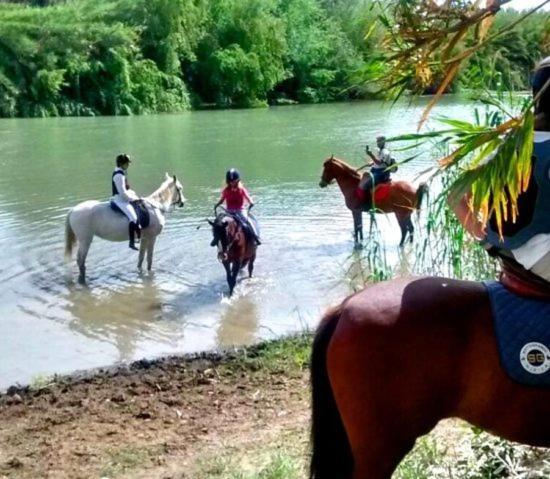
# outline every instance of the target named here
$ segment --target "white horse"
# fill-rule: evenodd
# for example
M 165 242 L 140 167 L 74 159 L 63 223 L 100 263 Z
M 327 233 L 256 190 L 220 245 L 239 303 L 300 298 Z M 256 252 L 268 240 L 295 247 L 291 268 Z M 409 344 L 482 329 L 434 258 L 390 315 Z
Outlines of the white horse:
M 128 219 L 123 215 L 112 210 L 109 203 L 90 200 L 81 203 L 70 209 L 66 217 L 65 240 L 65 259 L 70 261 L 74 244 L 78 241 L 77 263 L 80 271 L 79 282 L 85 284 L 85 262 L 92 240 L 95 235 L 110 241 L 128 241 Z M 166 173 L 166 179 L 157 190 L 147 197 L 143 198 L 150 216 L 150 225 L 142 230 L 138 261 L 138 268 L 141 272 L 144 256 L 147 251 L 147 268 L 149 272 L 152 268 L 153 252 L 156 238 L 161 232 L 165 223 L 165 213 L 172 210 L 177 206 L 183 207 L 185 199 L 182 193 L 182 186 L 175 176 L 171 176 Z

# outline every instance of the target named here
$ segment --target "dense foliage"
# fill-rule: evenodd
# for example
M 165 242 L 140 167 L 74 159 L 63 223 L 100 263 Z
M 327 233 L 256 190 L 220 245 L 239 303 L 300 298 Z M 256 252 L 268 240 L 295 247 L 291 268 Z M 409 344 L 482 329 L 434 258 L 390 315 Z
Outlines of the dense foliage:
M 321 102 L 362 97 L 377 89 L 366 85 L 380 70 L 368 68 L 376 63 L 381 46 L 381 29 L 376 27 L 377 5 L 373 0 L 32 0 L 0 3 L 0 117 L 118 114 L 178 111 L 194 106 L 243 107 L 292 101 Z M 455 87 L 476 85 L 489 73 L 493 82 L 504 81 L 514 87 L 527 87 L 526 72 L 541 52 L 547 17 L 541 13 L 518 25 L 513 32 L 478 53 L 455 83 Z M 518 13 L 507 13 L 500 16 L 499 23 L 514 21 Z

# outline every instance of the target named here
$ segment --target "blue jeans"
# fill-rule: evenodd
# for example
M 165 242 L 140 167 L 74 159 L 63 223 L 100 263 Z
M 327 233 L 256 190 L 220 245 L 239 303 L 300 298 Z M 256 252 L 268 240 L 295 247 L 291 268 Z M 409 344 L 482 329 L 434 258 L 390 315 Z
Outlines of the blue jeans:
M 368 191 L 373 187 L 381 183 L 389 181 L 390 177 L 390 172 L 383 169 L 371 169 L 371 175 L 366 179 L 363 189 L 366 191 Z

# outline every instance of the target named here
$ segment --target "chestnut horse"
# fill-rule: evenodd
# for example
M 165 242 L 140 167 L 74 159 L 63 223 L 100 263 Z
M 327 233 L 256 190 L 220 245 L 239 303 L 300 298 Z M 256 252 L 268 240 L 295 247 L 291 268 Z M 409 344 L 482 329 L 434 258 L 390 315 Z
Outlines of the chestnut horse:
M 257 246 L 254 240 L 247 237 L 243 227 L 237 219 L 230 214 L 226 213 L 220 213 L 214 221 L 207 220 L 212 227 L 213 235 L 212 246 L 217 246 L 218 250 L 218 258 L 225 268 L 227 280 L 229 288 L 229 295 L 232 295 L 236 282 L 237 276 L 240 270 L 248 264 L 248 269 L 249 277 L 252 277 Z
M 421 183 L 416 190 L 412 184 L 404 181 L 391 181 L 389 185 L 389 194 L 375 203 L 373 211 L 387 213 L 395 213 L 402 235 L 399 245 L 403 246 L 408 232 L 411 243 L 413 239 L 414 228 L 411 219 L 412 211 L 419 209 L 424 195 L 427 191 L 427 184 Z M 324 162 L 323 172 L 319 186 L 325 187 L 335 179 L 344 195 L 346 205 L 352 212 L 354 223 L 354 240 L 357 245 L 363 238 L 362 214 L 364 202 L 357 195 L 357 190 L 361 176 L 356 169 L 343 161 L 332 156 Z
M 327 313 L 320 324 L 314 340 L 311 362 L 312 402 L 312 444 L 311 479 L 390 479 L 398 464 L 412 448 L 417 438 L 427 433 L 443 418 L 458 417 L 504 438 L 536 446 L 550 447 L 550 389 L 523 386 L 510 379 L 500 367 L 488 295 L 483 283 L 428 277 L 417 279 L 399 279 L 374 285 L 344 300 L 342 304 Z

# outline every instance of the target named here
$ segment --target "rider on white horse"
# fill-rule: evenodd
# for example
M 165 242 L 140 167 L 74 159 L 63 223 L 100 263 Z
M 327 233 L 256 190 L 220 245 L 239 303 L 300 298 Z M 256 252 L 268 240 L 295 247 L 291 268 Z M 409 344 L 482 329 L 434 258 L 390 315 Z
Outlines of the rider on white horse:
M 131 161 L 127 154 L 121 154 L 116 157 L 116 167 L 112 175 L 112 196 L 111 201 L 126 215 L 129 220 L 129 247 L 134 250 L 139 250 L 135 245 L 135 235 L 137 234 L 138 241 L 140 237 L 140 227 L 138 223 L 138 218 L 134 207 L 131 202 L 139 200 L 139 196 L 131 189 L 127 181 L 127 176 L 126 172 Z

